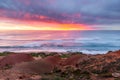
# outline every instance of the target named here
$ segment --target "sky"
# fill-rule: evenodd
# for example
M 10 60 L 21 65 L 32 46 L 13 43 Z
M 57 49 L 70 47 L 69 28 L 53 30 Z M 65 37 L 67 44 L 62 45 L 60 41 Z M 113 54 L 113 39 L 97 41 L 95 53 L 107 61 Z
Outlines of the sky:
M 0 0 L 0 30 L 120 30 L 120 0 Z

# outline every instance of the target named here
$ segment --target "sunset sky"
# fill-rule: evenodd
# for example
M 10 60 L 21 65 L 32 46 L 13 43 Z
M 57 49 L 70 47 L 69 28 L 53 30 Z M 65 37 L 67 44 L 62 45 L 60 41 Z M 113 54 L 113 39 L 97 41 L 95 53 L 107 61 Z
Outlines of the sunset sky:
M 0 0 L 0 30 L 120 30 L 120 0 Z

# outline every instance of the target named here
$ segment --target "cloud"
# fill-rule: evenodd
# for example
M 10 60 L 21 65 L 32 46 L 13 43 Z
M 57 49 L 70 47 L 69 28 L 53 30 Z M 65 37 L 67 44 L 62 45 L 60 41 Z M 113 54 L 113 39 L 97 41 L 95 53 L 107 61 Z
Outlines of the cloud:
M 48 22 L 55 21 L 59 23 L 66 23 L 83 24 L 107 24 L 105 25 L 112 24 L 119 24 L 120 22 L 120 10 L 119 6 L 120 4 L 120 0 L 108 0 L 110 1 L 104 0 L 69 0 L 0 0 L 0 12 L 1 10 L 0 16 L 4 16 L 9 18 L 13 18 L 23 20 L 21 19 L 40 21 L 46 21 Z M 39 18 L 42 16 L 44 16 L 44 18 Z

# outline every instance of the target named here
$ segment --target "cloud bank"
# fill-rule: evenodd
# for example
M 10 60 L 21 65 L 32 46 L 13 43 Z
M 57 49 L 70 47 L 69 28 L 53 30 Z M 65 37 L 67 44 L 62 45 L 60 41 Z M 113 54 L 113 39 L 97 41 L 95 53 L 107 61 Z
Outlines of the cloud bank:
M 120 0 L 0 0 L 0 17 L 13 18 L 13 19 L 24 20 L 32 20 L 36 21 L 51 22 L 64 23 L 81 24 L 98 25 L 103 25 L 120 24 Z

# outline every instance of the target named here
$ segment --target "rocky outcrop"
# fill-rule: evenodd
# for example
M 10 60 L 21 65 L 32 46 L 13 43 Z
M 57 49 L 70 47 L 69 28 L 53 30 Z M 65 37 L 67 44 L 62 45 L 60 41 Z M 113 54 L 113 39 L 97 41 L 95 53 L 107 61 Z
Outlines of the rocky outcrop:
M 64 66 L 70 66 L 68 65 L 75 66 L 77 63 L 78 65 L 79 60 L 84 56 L 78 54 L 76 55 L 72 55 L 65 60 L 64 59 L 63 63 L 60 63 Z
M 13 80 L 20 78 L 24 78 L 25 80 L 29 79 L 34 80 L 34 79 L 38 80 L 43 78 L 44 79 L 53 80 L 57 79 L 62 80 L 120 80 L 120 50 L 117 51 L 109 51 L 108 53 L 104 54 L 89 55 L 85 54 L 77 54 L 79 53 L 73 54 L 73 53 L 62 55 L 64 54 L 56 54 L 52 55 L 50 54 L 40 58 L 40 56 L 36 57 L 39 58 L 33 61 L 29 60 L 24 62 L 24 61 L 19 62 L 19 58 L 20 59 L 18 56 L 18 61 L 16 62 L 12 61 L 14 62 L 15 65 L 10 69 L 6 69 L 12 71 L 8 73 L 15 73 L 13 74 L 6 74 L 9 75 L 9 79 L 12 79 L 12 77 L 17 75 L 14 74 L 21 74 L 19 75 L 15 78 L 13 78 Z M 4 70 L 0 72 L 2 73 L 3 71 L 4 75 L 1 74 L 0 77 L 6 77 L 5 74 L 6 70 Z M 10 63 L 9 61 L 12 60 L 10 56 L 10 58 L 8 57 L 10 59 L 6 60 L 8 59 L 3 60 L 4 63 L 5 61 Z M 1 59 L 1 60 L 5 58 L 5 57 Z M 0 63 L 4 64 L 2 62 Z M 13 64 L 13 63 L 11 64 L 12 66 Z M 12 57 L 13 59 L 13 56 Z M 15 59 L 15 56 L 14 57 Z M 18 63 L 20 64 L 17 64 Z M 33 76 L 34 75 L 36 76 Z
M 55 55 L 53 56 L 49 56 L 44 58 L 43 60 L 48 63 L 49 63 L 55 67 L 55 66 L 59 65 L 60 61 L 61 61 L 61 57 L 59 55 Z
M 30 62 L 26 62 L 19 64 L 15 65 L 12 70 L 17 71 L 21 73 L 32 74 L 38 74 L 51 73 L 54 68 L 52 67 L 54 66 L 49 63 L 42 60 L 35 60 Z
M 27 54 L 21 54 L 23 53 L 19 54 L 21 53 L 17 54 L 9 54 L 9 55 L 5 57 L 0 60 L 0 68 L 2 68 L 6 66 L 9 66 L 14 65 L 18 63 L 24 62 L 33 61 L 34 59 L 31 55 Z

